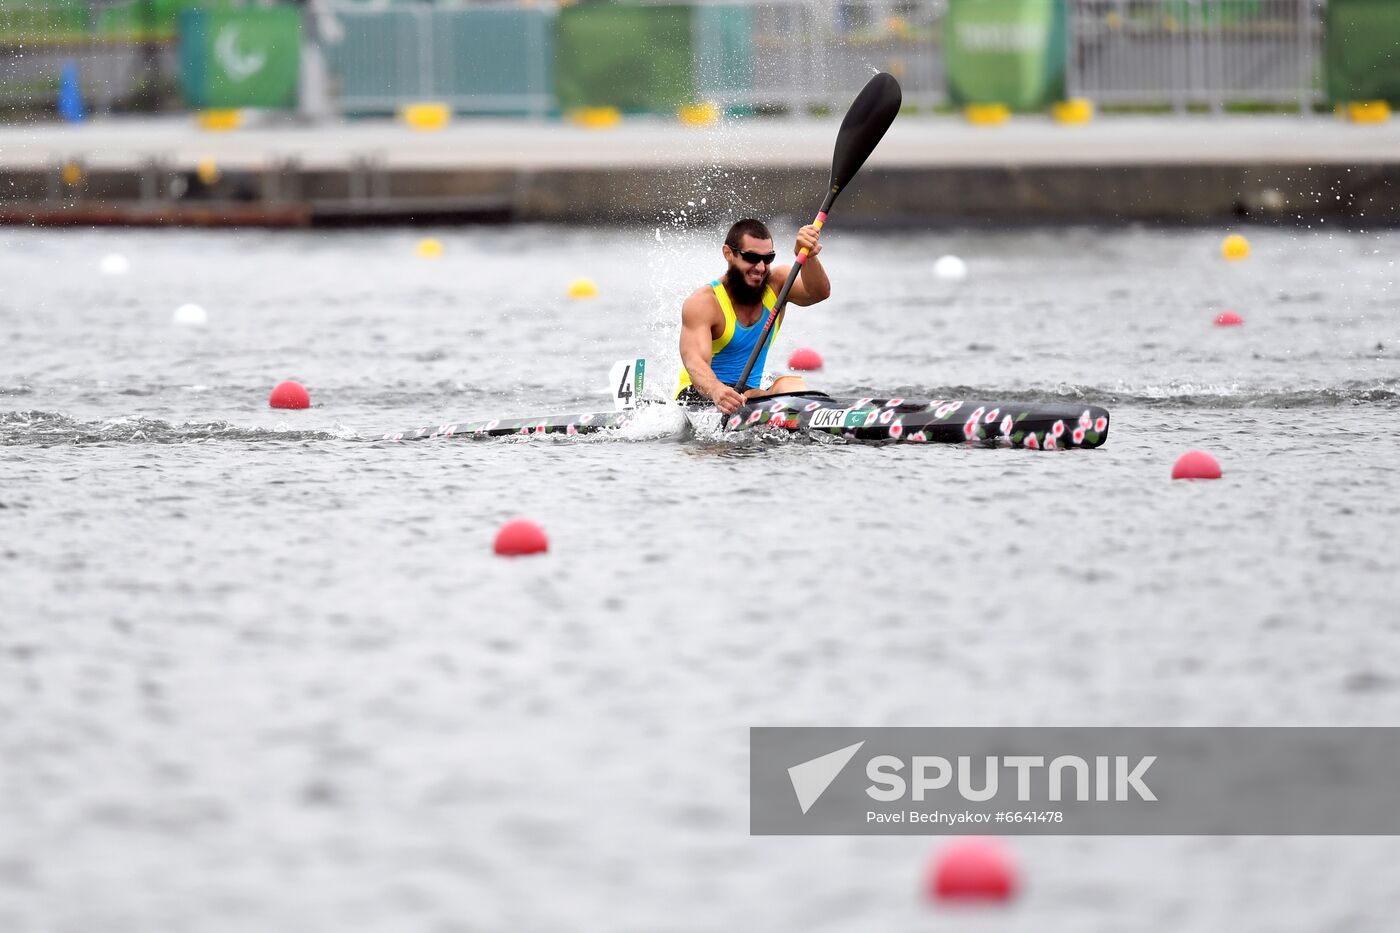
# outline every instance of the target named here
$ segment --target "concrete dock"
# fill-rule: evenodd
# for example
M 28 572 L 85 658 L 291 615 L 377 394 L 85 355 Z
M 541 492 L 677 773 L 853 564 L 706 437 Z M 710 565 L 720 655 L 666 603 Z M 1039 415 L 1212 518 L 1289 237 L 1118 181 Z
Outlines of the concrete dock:
M 27 224 L 163 224 L 296 226 L 388 222 L 550 221 L 580 223 L 651 223 L 683 213 L 694 221 L 741 212 L 802 214 L 823 192 L 838 119 L 748 118 L 695 129 L 657 118 L 631 118 L 610 129 L 589 129 L 558 121 L 461 120 L 438 132 L 419 132 L 386 120 L 313 126 L 270 121 L 227 132 L 202 131 L 192 117 L 114 119 L 75 125 L 0 126 L 0 221 Z M 1288 222 L 1335 219 L 1357 227 L 1400 224 L 1400 127 L 1400 121 L 1358 126 L 1329 116 L 1102 116 L 1083 126 L 1060 126 L 1047 118 L 1019 116 L 998 127 L 976 127 L 955 116 L 906 115 L 898 120 L 841 206 L 843 224 L 918 225 L 1039 222 L 1210 222 L 1241 217 Z

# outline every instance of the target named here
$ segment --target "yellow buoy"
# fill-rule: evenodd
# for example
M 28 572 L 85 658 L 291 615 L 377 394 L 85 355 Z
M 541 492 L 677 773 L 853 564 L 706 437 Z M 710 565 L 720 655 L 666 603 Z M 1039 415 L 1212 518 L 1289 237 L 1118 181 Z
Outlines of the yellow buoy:
M 1386 122 L 1390 117 L 1390 108 L 1388 102 L 1383 100 L 1350 102 L 1346 106 L 1346 115 L 1350 121 L 1363 124 L 1373 124 Z
M 451 110 L 446 104 L 435 102 L 420 102 L 405 105 L 399 109 L 399 116 L 408 127 L 420 131 L 434 131 L 442 129 L 451 121 Z
M 718 106 L 709 102 L 704 102 L 679 107 L 677 113 L 679 121 L 682 125 L 691 126 L 709 126 L 717 123 L 720 118 L 720 110 Z
M 213 109 L 200 112 L 197 116 L 197 124 L 206 131 L 230 131 L 238 128 L 242 121 L 242 114 L 240 110 L 234 109 Z
M 1083 125 L 1091 121 L 1094 115 L 1094 104 L 1086 98 L 1075 98 L 1067 100 L 1055 102 L 1051 109 L 1053 119 L 1060 124 L 1069 125 Z
M 586 278 L 580 278 L 571 282 L 569 286 L 568 294 L 571 299 L 583 299 L 596 297 L 598 293 L 598 288 L 596 284 L 593 280 Z
M 422 258 L 429 259 L 433 259 L 440 258 L 443 254 L 443 246 L 441 242 L 434 238 L 425 238 L 420 240 L 416 247 L 417 255 Z
M 1248 241 L 1244 236 L 1237 234 L 1229 234 L 1223 241 L 1221 245 L 1221 253 L 1224 258 L 1231 261 L 1237 261 L 1247 258 L 1250 253 L 1250 246 Z
M 613 127 L 619 124 L 621 120 L 621 111 L 615 107 L 584 107 L 572 110 L 569 114 L 571 120 L 578 125 L 592 129 L 601 129 Z
M 210 157 L 204 157 L 199 160 L 196 167 L 196 175 L 201 183 L 207 186 L 215 184 L 221 176 L 221 172 L 215 160 Z
M 74 186 L 78 184 L 83 180 L 84 174 L 82 166 L 76 162 L 69 161 L 62 166 L 60 172 L 61 178 L 64 183 L 69 186 Z
M 964 116 L 971 124 L 979 126 L 990 126 L 1003 124 L 1010 118 L 1009 108 L 1005 104 L 997 103 L 989 104 L 968 104 L 964 110 Z

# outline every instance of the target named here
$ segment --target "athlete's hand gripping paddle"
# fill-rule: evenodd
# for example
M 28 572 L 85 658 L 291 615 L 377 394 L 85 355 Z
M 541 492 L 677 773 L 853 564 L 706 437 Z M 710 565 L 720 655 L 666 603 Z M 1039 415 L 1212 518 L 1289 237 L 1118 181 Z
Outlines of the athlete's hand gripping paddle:
M 855 176 L 883 137 L 898 113 L 902 102 L 902 93 L 898 82 L 888 73 L 879 73 L 868 82 L 853 102 L 841 124 L 835 144 L 829 190 L 814 222 L 814 226 L 821 229 L 838 195 Z M 806 248 L 800 251 L 771 311 L 767 315 L 764 326 L 741 374 L 732 387 L 742 392 L 761 352 L 766 345 L 771 331 L 808 256 Z

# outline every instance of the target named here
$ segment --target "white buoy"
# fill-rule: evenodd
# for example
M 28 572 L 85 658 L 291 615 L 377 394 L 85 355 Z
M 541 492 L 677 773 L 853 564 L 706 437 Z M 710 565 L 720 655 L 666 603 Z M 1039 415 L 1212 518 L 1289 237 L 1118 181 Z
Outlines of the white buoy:
M 939 258 L 934 265 L 934 274 L 938 279 L 946 281 L 962 281 L 967 276 L 967 267 L 965 262 L 957 256 L 951 255 L 946 255 Z
M 194 304 L 185 304 L 177 307 L 172 318 L 174 324 L 188 326 L 204 326 L 207 322 L 207 312 L 201 307 Z
M 106 255 L 100 260 L 99 268 L 103 275 L 124 275 L 129 271 L 130 263 L 124 255 L 114 253 Z

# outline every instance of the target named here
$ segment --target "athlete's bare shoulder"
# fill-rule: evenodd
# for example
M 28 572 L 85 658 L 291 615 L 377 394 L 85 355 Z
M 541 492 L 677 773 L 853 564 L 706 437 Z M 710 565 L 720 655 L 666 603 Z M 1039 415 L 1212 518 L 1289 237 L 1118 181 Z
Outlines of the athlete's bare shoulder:
M 711 287 L 706 285 L 698 288 L 687 297 L 682 308 L 683 317 L 687 319 L 700 319 L 709 322 L 715 319 L 723 319 L 723 313 Z
M 707 284 L 696 288 L 688 297 L 687 302 L 704 298 L 714 301 L 714 292 L 712 287 Z

